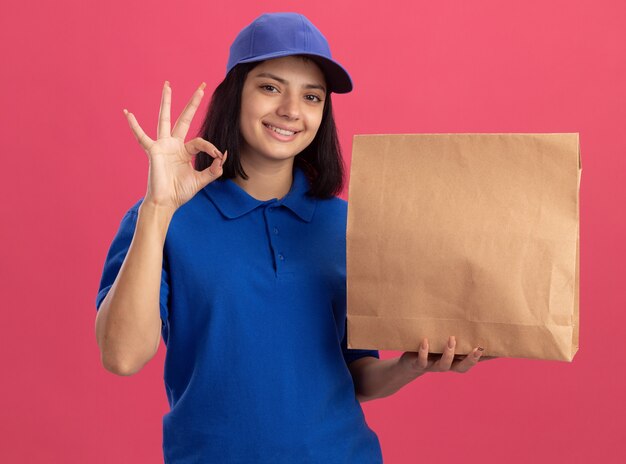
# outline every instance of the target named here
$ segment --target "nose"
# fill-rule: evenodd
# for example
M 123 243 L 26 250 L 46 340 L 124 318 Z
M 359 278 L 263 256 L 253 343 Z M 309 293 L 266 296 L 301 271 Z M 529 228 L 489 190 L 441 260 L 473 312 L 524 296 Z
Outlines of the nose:
M 281 117 L 285 116 L 291 119 L 298 119 L 300 116 L 300 103 L 297 96 L 292 94 L 291 92 L 285 92 L 278 109 L 278 113 Z

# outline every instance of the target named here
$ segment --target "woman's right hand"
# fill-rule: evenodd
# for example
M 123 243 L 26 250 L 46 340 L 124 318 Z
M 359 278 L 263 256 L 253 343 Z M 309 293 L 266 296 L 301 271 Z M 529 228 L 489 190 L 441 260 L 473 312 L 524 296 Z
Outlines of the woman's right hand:
M 204 94 L 205 85 L 204 81 L 196 91 L 176 122 L 172 132 L 170 127 L 171 89 L 167 80 L 164 85 L 157 129 L 157 141 L 150 139 L 139 125 L 133 114 L 124 109 L 124 113 L 135 136 L 149 158 L 149 170 L 147 191 L 143 201 L 174 211 L 192 198 L 197 192 L 222 175 L 223 171 L 222 167 L 227 158 L 227 151 L 223 154 L 211 143 L 199 137 L 184 142 L 192 120 Z M 202 171 L 196 171 L 193 165 L 193 156 L 201 151 L 205 152 L 214 158 L 212 164 Z

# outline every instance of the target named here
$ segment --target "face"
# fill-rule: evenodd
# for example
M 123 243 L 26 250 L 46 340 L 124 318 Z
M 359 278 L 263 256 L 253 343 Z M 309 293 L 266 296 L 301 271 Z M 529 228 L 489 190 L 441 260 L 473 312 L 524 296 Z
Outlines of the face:
M 323 72 L 313 61 L 305 61 L 295 55 L 264 61 L 248 73 L 242 92 L 240 124 L 243 139 L 241 157 L 248 160 L 252 157 L 259 157 L 271 160 L 287 160 L 294 157 L 308 146 L 313 140 L 320 126 L 326 97 L 326 84 Z M 296 132 L 294 135 L 290 132 L 277 133 L 267 125 Z

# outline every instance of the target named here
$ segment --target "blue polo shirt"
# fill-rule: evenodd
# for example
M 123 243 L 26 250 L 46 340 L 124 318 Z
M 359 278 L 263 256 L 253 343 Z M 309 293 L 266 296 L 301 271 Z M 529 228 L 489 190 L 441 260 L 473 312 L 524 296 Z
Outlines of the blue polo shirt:
M 294 165 L 292 188 L 284 198 L 258 201 L 229 179 L 220 179 L 209 184 L 175 212 L 165 239 L 160 301 L 163 340 L 167 346 L 163 377 L 170 410 L 163 418 L 163 448 L 165 463 L 255 463 L 331 463 L 354 464 L 382 463 L 379 439 L 366 423 L 347 364 L 363 356 L 379 357 L 378 351 L 346 349 L 346 244 L 347 202 L 341 198 L 319 199 L 305 195 L 310 185 L 303 171 Z M 130 246 L 142 198 L 125 214 L 108 252 L 96 300 L 96 309 L 110 290 Z

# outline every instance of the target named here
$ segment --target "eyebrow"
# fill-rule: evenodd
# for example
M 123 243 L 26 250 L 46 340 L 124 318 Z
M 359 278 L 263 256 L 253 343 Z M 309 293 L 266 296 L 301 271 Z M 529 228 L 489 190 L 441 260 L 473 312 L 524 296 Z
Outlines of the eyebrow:
M 258 77 L 267 77 L 275 80 L 283 84 L 288 85 L 288 81 L 273 74 L 267 72 L 263 72 L 258 74 L 254 77 L 260 78 Z M 319 89 L 325 92 L 326 94 L 326 90 L 324 86 L 316 84 L 307 84 L 302 87 L 308 89 Z

